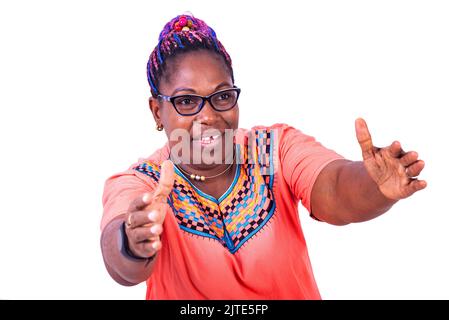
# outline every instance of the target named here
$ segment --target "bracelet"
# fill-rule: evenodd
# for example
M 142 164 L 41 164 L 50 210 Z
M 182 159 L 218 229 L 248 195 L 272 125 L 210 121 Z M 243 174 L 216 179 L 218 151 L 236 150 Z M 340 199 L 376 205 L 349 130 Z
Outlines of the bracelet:
M 150 257 L 143 257 L 137 256 L 133 253 L 132 252 L 129 247 L 129 241 L 125 231 L 126 225 L 124 221 L 121 225 L 120 230 L 122 240 L 122 244 L 120 252 L 126 257 L 131 260 L 138 261 L 138 262 L 147 261 L 147 264 L 154 260 L 156 254 Z

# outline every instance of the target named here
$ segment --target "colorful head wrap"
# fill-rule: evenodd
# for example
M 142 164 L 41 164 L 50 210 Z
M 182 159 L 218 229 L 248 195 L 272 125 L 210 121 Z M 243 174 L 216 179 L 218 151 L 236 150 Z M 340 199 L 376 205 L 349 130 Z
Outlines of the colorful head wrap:
M 159 36 L 159 40 L 157 45 L 154 49 L 149 58 L 147 65 L 147 77 L 151 90 L 153 96 L 155 97 L 159 94 L 158 87 L 160 79 L 165 69 L 165 65 L 168 58 L 172 57 L 181 52 L 186 52 L 201 49 L 210 50 L 219 54 L 223 59 L 231 74 L 232 81 L 234 81 L 231 58 L 221 43 L 217 38 L 215 31 L 203 21 L 195 17 L 190 13 L 186 13 L 178 16 L 169 21 L 164 27 Z

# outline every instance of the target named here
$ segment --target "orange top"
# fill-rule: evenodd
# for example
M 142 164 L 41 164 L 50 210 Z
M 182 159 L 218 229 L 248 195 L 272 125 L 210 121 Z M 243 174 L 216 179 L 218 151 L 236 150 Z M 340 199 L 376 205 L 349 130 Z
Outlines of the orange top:
M 343 157 L 324 147 L 312 137 L 286 125 L 278 124 L 270 127 L 256 127 L 250 130 L 238 129 L 235 142 L 239 164 L 232 184 L 224 195 L 217 199 L 200 191 L 175 167 L 175 184 L 168 200 L 171 210 L 167 214 L 163 225 L 162 248 L 157 257 L 154 270 L 147 282 L 147 299 L 321 299 L 314 277 L 298 215 L 299 200 L 310 213 L 310 200 L 312 187 L 320 171 L 330 162 Z M 159 177 L 160 164 L 169 157 L 169 149 L 167 144 L 147 159 L 142 159 L 124 172 L 114 175 L 106 181 L 103 199 L 104 213 L 101 226 L 102 228 L 117 215 L 125 213 L 132 199 L 154 189 Z

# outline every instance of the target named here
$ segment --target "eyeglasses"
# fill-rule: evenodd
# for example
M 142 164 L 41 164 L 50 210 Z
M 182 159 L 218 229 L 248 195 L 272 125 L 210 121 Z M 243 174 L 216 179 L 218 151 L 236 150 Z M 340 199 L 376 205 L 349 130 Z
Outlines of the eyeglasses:
M 233 108 L 237 103 L 241 89 L 234 86 L 233 88 L 220 90 L 207 96 L 203 96 L 192 94 L 169 96 L 159 94 L 158 96 L 165 101 L 171 102 L 175 109 L 180 115 L 187 116 L 195 115 L 201 111 L 207 100 L 213 109 L 219 112 L 227 111 Z

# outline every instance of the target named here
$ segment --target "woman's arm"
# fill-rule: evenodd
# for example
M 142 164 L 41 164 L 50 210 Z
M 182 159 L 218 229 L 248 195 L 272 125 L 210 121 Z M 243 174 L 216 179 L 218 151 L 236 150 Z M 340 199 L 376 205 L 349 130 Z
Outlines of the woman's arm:
M 152 272 L 155 260 L 148 262 L 148 260 L 138 260 L 130 257 L 123 253 L 123 235 L 121 231 L 122 225 L 126 215 L 119 215 L 107 224 L 103 230 L 101 237 L 101 248 L 105 265 L 107 270 L 112 278 L 121 285 L 130 286 L 138 284 L 148 279 Z
M 424 167 L 424 162 L 418 159 L 418 153 L 411 151 L 406 153 L 402 150 L 399 142 L 393 142 L 391 146 L 384 148 L 377 148 L 372 145 L 371 137 L 365 122 L 360 118 L 356 123 L 356 131 L 358 140 L 362 150 L 363 162 L 355 162 L 347 160 L 336 160 L 327 165 L 321 172 L 316 181 L 312 190 L 311 201 L 312 214 L 318 219 L 333 224 L 339 225 L 370 220 L 388 211 L 398 200 L 406 198 L 426 187 L 426 182 L 416 179 Z
M 332 162 L 323 169 L 317 179 L 312 190 L 311 205 L 313 216 L 322 221 L 337 225 L 343 225 L 354 222 L 363 222 L 374 218 L 384 213 L 392 207 L 397 201 L 386 198 L 380 191 L 377 185 L 369 175 L 362 162 L 355 162 L 347 160 L 337 160 Z
M 103 227 L 101 238 L 101 247 L 104 261 L 106 268 L 113 279 L 120 284 L 127 286 L 136 285 L 148 279 L 152 272 L 154 267 L 155 256 L 162 246 L 160 238 L 163 230 L 162 226 L 169 207 L 167 203 L 167 199 L 172 189 L 174 181 L 174 173 L 173 164 L 169 161 L 165 161 L 162 165 L 159 180 L 154 192 L 146 192 L 137 196 L 133 200 L 126 203 L 128 207 L 126 214 L 117 215 Z M 109 195 L 107 201 L 114 201 L 114 199 L 120 197 L 120 193 L 116 193 L 114 198 Z

